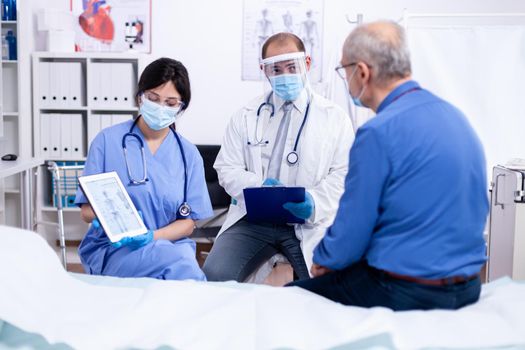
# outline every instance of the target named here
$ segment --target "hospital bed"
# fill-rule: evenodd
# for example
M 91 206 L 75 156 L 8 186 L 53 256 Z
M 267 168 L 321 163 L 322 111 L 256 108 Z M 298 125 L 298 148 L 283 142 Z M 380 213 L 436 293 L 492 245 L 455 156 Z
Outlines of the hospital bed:
M 483 286 L 480 302 L 457 311 L 426 311 L 394 312 L 385 308 L 363 308 L 343 306 L 298 288 L 279 288 L 230 282 L 210 283 L 187 281 L 164 281 L 145 278 L 129 279 L 72 274 L 64 271 L 56 254 L 39 235 L 32 232 L 0 225 L 0 348 L 15 349 L 128 349 L 357 349 L 525 349 L 525 285 L 506 279 L 501 279 Z

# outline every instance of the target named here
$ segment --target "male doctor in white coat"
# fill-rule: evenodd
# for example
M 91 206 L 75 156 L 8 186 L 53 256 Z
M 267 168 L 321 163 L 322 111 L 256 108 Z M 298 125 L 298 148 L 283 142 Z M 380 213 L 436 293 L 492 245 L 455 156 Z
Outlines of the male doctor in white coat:
M 202 269 L 210 281 L 236 280 L 242 282 L 275 254 L 283 254 L 292 265 L 296 279 L 307 279 L 312 262 L 313 249 L 321 239 L 333 220 L 344 188 L 344 181 L 348 168 L 349 150 L 354 138 L 350 119 L 342 109 L 313 91 L 308 82 L 307 74 L 312 60 L 305 53 L 304 45 L 300 38 L 290 33 L 277 33 L 269 38 L 262 47 L 261 67 L 273 90 L 257 98 L 234 114 L 227 128 L 221 149 L 214 165 L 217 171 L 220 183 L 233 199 L 225 222 Z M 304 224 L 273 224 L 248 222 L 245 217 L 247 212 L 243 195 L 243 188 L 272 185 L 299 186 L 306 188 L 305 202 L 284 204 L 284 208 L 297 217 L 306 220 Z

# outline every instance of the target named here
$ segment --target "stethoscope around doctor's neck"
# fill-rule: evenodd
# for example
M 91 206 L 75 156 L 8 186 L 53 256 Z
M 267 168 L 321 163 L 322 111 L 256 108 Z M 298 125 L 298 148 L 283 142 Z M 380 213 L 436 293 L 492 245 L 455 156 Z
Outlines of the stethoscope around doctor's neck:
M 250 142 L 248 139 L 247 144 L 250 146 L 254 146 L 265 145 L 269 143 L 269 141 L 263 141 L 262 139 L 258 139 L 258 128 L 259 124 L 260 116 L 262 109 L 268 109 L 270 113 L 269 117 L 272 118 L 275 112 L 275 108 L 274 104 L 270 102 L 273 92 L 271 92 L 268 96 L 266 100 L 258 107 L 256 115 L 255 136 L 255 142 Z M 310 96 L 308 96 L 308 101 L 306 109 L 304 115 L 303 120 L 297 134 L 293 150 L 289 152 L 286 158 L 289 165 L 294 165 L 298 162 L 299 158 L 297 151 L 297 149 L 302 132 L 305 125 L 308 117 L 311 100 Z
M 122 138 L 122 146 L 124 154 L 124 159 L 130 182 L 130 185 L 141 185 L 146 184 L 149 180 L 147 174 L 147 167 L 145 153 L 144 142 L 139 135 L 133 132 L 141 116 L 139 116 L 134 121 L 129 131 Z M 127 152 L 127 146 L 126 142 L 129 137 L 136 139 L 140 145 L 143 168 L 143 178 L 139 180 L 133 179 L 128 161 Z M 188 217 L 191 212 L 191 208 L 187 201 L 187 164 L 184 150 L 180 138 L 173 127 L 169 126 L 177 142 L 183 162 L 184 168 L 184 182 L 183 203 L 179 206 L 178 211 L 179 215 L 184 218 Z

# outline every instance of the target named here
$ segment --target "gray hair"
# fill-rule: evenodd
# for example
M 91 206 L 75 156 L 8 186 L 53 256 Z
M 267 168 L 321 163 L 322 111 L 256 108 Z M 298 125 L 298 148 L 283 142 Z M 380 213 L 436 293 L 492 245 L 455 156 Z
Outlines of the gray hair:
M 378 84 L 385 84 L 396 78 L 405 78 L 411 74 L 411 68 L 410 57 L 404 29 L 397 23 L 390 21 L 379 21 L 357 26 L 348 36 L 345 41 L 343 48 L 343 53 L 347 60 L 346 64 L 361 61 L 374 68 L 372 74 Z

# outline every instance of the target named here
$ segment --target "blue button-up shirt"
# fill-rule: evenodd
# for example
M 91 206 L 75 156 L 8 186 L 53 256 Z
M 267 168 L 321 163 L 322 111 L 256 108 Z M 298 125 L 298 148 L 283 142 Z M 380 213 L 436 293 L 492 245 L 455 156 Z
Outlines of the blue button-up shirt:
M 485 261 L 485 247 L 483 232 L 488 210 L 486 171 L 484 155 L 480 141 L 464 115 L 452 105 L 423 89 L 415 81 L 409 81 L 395 88 L 378 107 L 377 115 L 358 130 L 350 155 L 349 169 L 345 182 L 345 190 L 334 222 L 315 250 L 313 259 L 315 263 L 337 270 L 342 269 L 364 258 L 370 266 L 400 274 L 431 279 L 455 276 L 468 276 L 478 272 Z

